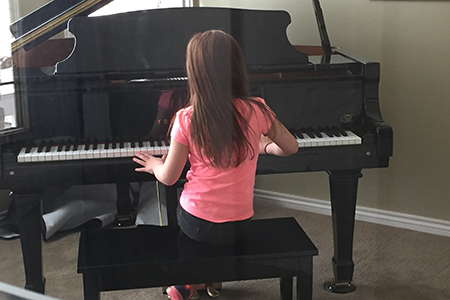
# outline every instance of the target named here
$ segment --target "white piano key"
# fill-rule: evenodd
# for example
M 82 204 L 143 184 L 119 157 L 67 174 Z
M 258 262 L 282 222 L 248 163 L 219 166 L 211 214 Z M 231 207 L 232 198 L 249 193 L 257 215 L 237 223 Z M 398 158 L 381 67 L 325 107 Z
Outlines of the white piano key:
M 354 133 L 350 131 L 346 131 L 350 140 L 350 144 L 354 145 L 355 144 L 361 144 L 362 142 L 361 138 L 357 135 Z
M 73 160 L 77 160 L 81 159 L 82 154 L 83 156 L 84 150 L 84 146 L 86 145 L 82 144 L 79 144 L 77 147 L 77 149 L 72 151 L 72 155 L 73 159 L 72 157 Z M 74 146 L 73 148 L 75 148 Z M 85 157 L 85 154 L 84 155 Z
M 334 136 L 333 137 L 329 137 L 329 146 L 336 146 L 338 141 L 338 137 Z
M 128 157 L 132 157 L 136 155 L 135 154 L 136 150 L 135 152 L 136 147 L 134 142 L 131 142 L 127 143 L 127 155 Z
M 152 146 L 150 142 L 151 141 L 144 141 L 143 143 L 143 147 L 145 152 L 150 152 L 152 150 Z
M 79 146 L 77 151 L 79 152 L 79 159 L 87 159 L 87 152 L 85 148 L 86 146 L 87 145 L 83 144 Z
M 119 157 L 127 157 L 127 150 L 125 146 L 125 142 L 123 145 L 123 147 L 120 147 L 121 146 L 119 142 L 119 146 L 118 145 L 119 151 Z
M 88 150 L 86 151 L 86 155 L 87 159 L 94 159 L 94 145 L 92 144 L 90 144 Z
M 61 151 L 58 152 L 58 160 L 66 160 L 66 153 L 65 151 L 66 147 L 69 147 L 67 146 L 62 146 Z
M 322 144 L 324 147 L 332 145 L 331 144 L 330 137 L 324 133 L 322 133 L 322 137 L 323 141 Z
M 32 149 L 31 149 L 29 154 L 30 156 L 30 161 L 33 162 L 37 162 L 38 160 L 38 147 L 32 147 Z
M 103 143 L 102 143 L 98 146 L 100 153 L 100 157 L 101 159 L 106 158 L 108 158 L 108 155 L 106 147 L 107 144 Z
M 26 151 L 26 147 L 23 147 L 18 155 L 17 160 L 19 163 L 26 162 L 25 159 Z
M 148 147 L 145 146 L 145 143 L 139 142 L 135 142 L 131 144 L 132 146 L 132 150 L 133 156 L 134 156 L 136 152 L 146 152 L 148 151 Z
M 116 143 L 116 145 L 115 149 L 112 149 L 113 154 L 113 158 L 114 157 L 116 158 L 121 156 L 121 152 L 120 143 Z
M 153 142 L 154 150 L 155 155 L 162 155 L 161 148 L 158 142 L 156 141 Z
M 71 154 L 71 151 L 67 149 L 70 149 L 71 145 L 66 145 L 64 146 L 63 146 L 60 152 L 59 156 L 59 160 L 68 160 L 67 158 L 69 151 Z M 70 154 L 69 161 L 72 158 Z
M 46 151 L 45 153 L 46 147 L 43 147 L 40 152 L 38 152 L 37 158 L 38 156 L 38 161 L 41 162 L 45 161 L 45 159 Z
M 124 146 L 121 150 L 121 157 L 130 157 L 130 151 L 131 143 L 129 142 L 124 142 Z
M 170 147 L 167 145 L 166 145 L 165 141 L 161 141 L 161 150 L 163 155 L 168 153 Z
M 310 143 L 310 147 L 317 147 L 318 145 L 317 138 L 312 138 L 308 136 Z
M 303 137 L 304 138 L 300 140 L 302 145 L 302 147 L 312 147 L 312 138 L 311 138 L 307 135 L 303 133 L 301 133 Z
M 56 160 L 54 159 L 58 157 L 58 153 L 57 152 L 58 146 L 53 146 L 51 147 L 49 152 L 47 152 L 47 154 L 45 158 L 46 161 L 51 161 Z
M 105 151 L 107 155 L 107 158 L 113 158 L 114 156 L 114 154 L 113 149 L 114 151 L 113 147 L 112 149 L 113 145 L 112 143 L 109 143 L 108 146 L 107 150 L 106 148 Z
M 325 143 L 325 139 L 322 137 L 317 137 L 317 135 L 315 139 L 317 143 L 317 147 L 321 147 L 325 146 L 324 141 Z
M 93 159 L 100 159 L 101 157 L 101 153 L 103 149 L 104 151 L 104 143 L 100 143 L 98 144 L 97 145 L 97 149 L 93 150 Z
M 349 145 L 349 141 L 348 137 L 344 136 L 342 137 L 343 145 Z

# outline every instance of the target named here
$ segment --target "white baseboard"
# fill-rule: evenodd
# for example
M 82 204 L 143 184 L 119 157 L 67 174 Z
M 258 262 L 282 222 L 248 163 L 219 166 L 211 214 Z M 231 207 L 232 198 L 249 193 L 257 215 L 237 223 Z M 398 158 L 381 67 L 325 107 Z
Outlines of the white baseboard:
M 357 206 L 355 219 L 362 221 L 417 231 L 421 232 L 450 237 L 450 222 L 442 220 L 400 213 L 365 207 Z M 288 208 L 331 216 L 331 207 L 329 201 L 320 200 L 274 192 L 257 189 L 256 188 L 254 193 L 256 201 L 268 201 L 279 205 Z

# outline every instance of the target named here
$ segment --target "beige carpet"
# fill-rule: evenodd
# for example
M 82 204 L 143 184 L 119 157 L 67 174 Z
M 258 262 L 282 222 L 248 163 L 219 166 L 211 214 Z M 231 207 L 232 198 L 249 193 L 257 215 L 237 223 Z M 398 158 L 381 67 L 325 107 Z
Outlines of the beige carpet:
M 450 238 L 438 236 L 357 221 L 355 231 L 354 254 L 355 267 L 354 282 L 358 288 L 354 293 L 342 295 L 328 293 L 322 287 L 323 283 L 333 277 L 331 263 L 333 249 L 332 238 L 331 217 L 284 208 L 258 200 L 255 204 L 256 218 L 265 218 L 289 216 L 295 217 L 319 249 L 319 256 L 314 258 L 314 299 L 365 300 L 379 299 L 386 300 L 394 299 L 409 300 L 413 299 L 426 300 L 450 300 Z M 46 294 L 64 300 L 83 300 L 82 287 L 82 276 L 76 273 L 78 233 L 58 233 L 49 241 L 43 244 L 44 273 L 47 279 Z M 278 279 L 223 283 L 219 300 L 243 299 L 253 300 L 268 299 L 279 299 Z M 0 281 L 22 287 L 24 286 L 24 276 L 19 239 L 13 240 L 0 240 Z M 161 292 L 160 288 L 102 293 L 101 300 L 168 299 Z M 201 295 L 200 299 L 208 299 L 208 295 Z

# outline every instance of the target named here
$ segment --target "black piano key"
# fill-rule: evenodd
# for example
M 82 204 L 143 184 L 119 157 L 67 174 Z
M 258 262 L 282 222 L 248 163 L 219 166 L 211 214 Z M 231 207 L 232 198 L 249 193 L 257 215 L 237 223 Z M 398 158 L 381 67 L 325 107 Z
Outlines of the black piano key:
M 339 131 L 336 130 L 337 127 L 335 126 L 331 126 L 333 127 L 327 127 L 329 131 L 330 130 L 331 131 L 333 135 L 337 137 L 341 136 L 339 132 Z
M 79 150 L 78 149 L 79 145 L 79 141 L 77 138 L 73 144 L 73 151 Z
M 303 137 L 303 135 L 299 135 L 295 129 L 293 128 L 289 128 L 291 129 L 288 129 L 291 134 L 297 139 L 297 138 L 302 139 Z
M 333 127 L 335 128 L 332 128 L 333 135 L 337 137 L 341 137 L 342 136 L 339 132 L 339 130 L 335 130 L 338 128 Z
M 31 150 L 35 145 L 33 141 L 29 142 L 29 143 L 26 147 L 26 153 L 29 153 Z
M 316 136 L 311 132 L 305 128 L 303 127 L 300 128 L 301 132 L 306 134 L 311 138 L 316 138 Z
M 294 128 L 293 127 L 293 131 L 298 138 L 300 139 L 304 139 L 304 137 L 301 131 Z
M 309 130 L 311 132 L 317 137 L 321 138 L 322 136 L 322 135 L 319 130 L 316 129 L 311 127 L 308 127 L 307 130 Z
M 110 149 L 115 149 L 116 147 L 116 139 L 113 137 L 109 143 L 110 145 Z
M 330 131 L 326 129 L 328 128 L 324 127 L 318 127 L 318 129 L 319 131 L 324 133 L 328 136 L 331 137 L 333 137 L 333 133 Z
M 65 145 L 65 140 L 63 139 L 58 143 L 58 147 L 57 151 L 60 152 L 61 152 L 63 148 Z
M 332 137 L 336 136 L 332 128 L 328 126 L 325 126 L 324 129 L 327 133 L 327 134 L 331 134 L 330 138 L 331 137 Z
M 46 153 L 50 152 L 50 151 L 53 146 L 53 142 L 51 139 L 47 144 L 47 146 L 45 150 Z
M 90 145 L 91 143 L 89 138 L 87 138 L 85 142 L 84 150 L 86 151 L 89 150 Z
M 96 137 L 93 142 L 93 150 L 97 150 L 99 141 L 98 140 Z
M 70 147 L 72 144 L 72 143 L 71 139 L 69 139 L 66 144 L 65 151 L 69 151 Z
M 40 145 L 38 147 L 38 152 L 40 152 L 45 151 L 46 143 L 45 141 L 41 141 Z
M 104 150 L 105 148 L 105 150 L 109 149 L 109 139 L 107 138 L 105 138 L 105 143 L 104 141 L 105 144 Z
M 344 136 L 348 136 L 348 134 L 341 128 L 335 127 L 337 126 L 333 126 L 331 127 L 341 135 Z

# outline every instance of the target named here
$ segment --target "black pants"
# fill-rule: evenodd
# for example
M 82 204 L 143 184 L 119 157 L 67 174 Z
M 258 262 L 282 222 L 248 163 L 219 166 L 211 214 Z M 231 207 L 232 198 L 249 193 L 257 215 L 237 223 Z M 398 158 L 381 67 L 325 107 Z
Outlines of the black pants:
M 178 205 L 177 214 L 178 223 L 183 233 L 188 237 L 199 242 L 206 242 L 214 244 L 225 244 L 234 243 L 242 237 L 249 225 L 250 219 L 239 221 L 220 223 L 214 223 L 195 217 L 187 212 Z

